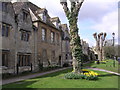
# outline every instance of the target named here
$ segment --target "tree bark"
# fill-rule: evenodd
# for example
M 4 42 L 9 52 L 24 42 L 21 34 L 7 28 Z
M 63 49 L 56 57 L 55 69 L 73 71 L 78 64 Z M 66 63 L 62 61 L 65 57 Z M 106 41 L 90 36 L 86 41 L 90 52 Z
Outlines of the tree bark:
M 80 66 L 80 65 L 82 62 L 81 63 L 82 57 L 82 49 L 79 35 L 78 34 L 78 30 L 77 23 L 79 11 L 81 7 L 84 0 L 81 1 L 83 2 L 78 2 L 78 4 L 75 0 L 75 2 L 71 2 L 71 12 L 67 6 L 67 2 L 61 2 L 61 3 L 63 6 L 63 8 L 67 18 L 68 18 L 69 23 L 70 27 L 69 25 L 70 29 L 70 35 L 71 37 L 70 44 L 73 60 L 73 71 L 76 73 L 81 73 Z

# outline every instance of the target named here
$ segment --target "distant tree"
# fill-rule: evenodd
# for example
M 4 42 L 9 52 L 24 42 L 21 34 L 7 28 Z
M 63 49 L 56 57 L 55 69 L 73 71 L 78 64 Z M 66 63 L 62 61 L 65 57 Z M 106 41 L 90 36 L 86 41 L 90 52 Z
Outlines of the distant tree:
M 114 54 L 115 54 L 115 50 L 113 49 L 116 49 L 112 46 L 105 46 L 104 49 L 104 54 L 106 58 L 113 58 Z
M 114 56 L 119 57 L 120 57 L 120 53 L 119 55 L 120 49 L 120 45 L 116 45 L 115 47 L 111 46 L 105 46 L 104 49 L 104 54 L 106 58 L 114 58 Z
M 96 41 L 96 50 L 98 54 L 98 58 L 101 62 L 104 58 L 104 49 L 103 48 L 105 44 L 105 39 L 107 34 L 102 32 L 97 35 L 97 33 L 94 33 L 93 35 Z

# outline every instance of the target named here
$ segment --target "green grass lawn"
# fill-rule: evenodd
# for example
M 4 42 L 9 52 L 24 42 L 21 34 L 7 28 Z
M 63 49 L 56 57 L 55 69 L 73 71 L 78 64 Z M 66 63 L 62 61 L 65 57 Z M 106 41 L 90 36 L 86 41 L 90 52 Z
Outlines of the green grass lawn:
M 119 62 L 115 61 L 115 68 L 113 65 L 113 60 L 107 60 L 109 61 L 105 64 L 98 64 L 92 63 L 84 65 L 87 66 L 95 68 L 99 68 L 111 71 L 116 72 L 118 72 L 118 63 Z
M 64 79 L 64 74 L 72 71 L 72 69 L 68 69 L 66 70 L 65 70 L 49 74 L 39 77 L 35 78 L 22 81 L 18 82 L 5 85 L 3 85 L 3 88 L 118 88 L 118 76 L 104 72 L 98 71 L 94 71 L 100 74 L 99 79 L 95 81 L 90 81 L 82 79 L 76 80 L 72 80 Z

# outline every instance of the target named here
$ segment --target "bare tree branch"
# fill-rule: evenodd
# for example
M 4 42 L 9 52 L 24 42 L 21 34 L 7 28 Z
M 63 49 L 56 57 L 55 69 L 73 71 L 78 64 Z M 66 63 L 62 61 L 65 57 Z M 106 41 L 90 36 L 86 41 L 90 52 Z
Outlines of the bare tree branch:
M 63 7 L 65 13 L 68 18 L 69 18 L 70 14 L 70 11 L 67 5 L 67 2 L 62 2 L 64 3 L 61 3 Z
M 76 7 L 75 9 L 76 3 L 75 2 L 71 2 L 71 13 L 76 13 L 75 10 L 76 12 Z
M 77 15 L 78 17 L 78 14 L 82 5 L 82 3 L 85 1 L 83 0 L 79 1 L 77 1 L 76 9 Z

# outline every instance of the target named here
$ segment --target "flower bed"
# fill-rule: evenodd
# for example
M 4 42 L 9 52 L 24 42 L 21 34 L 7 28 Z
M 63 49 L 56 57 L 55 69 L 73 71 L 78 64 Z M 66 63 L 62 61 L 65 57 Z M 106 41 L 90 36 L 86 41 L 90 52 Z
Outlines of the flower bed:
M 97 80 L 98 78 L 98 76 L 99 74 L 95 72 L 83 69 L 82 71 L 83 73 L 83 78 L 87 80 Z
M 97 80 L 98 78 L 98 76 L 99 74 L 95 72 L 87 70 L 88 69 L 82 69 L 82 72 L 84 73 L 78 74 L 73 72 L 65 74 L 65 78 L 68 79 L 80 79 L 93 80 Z

